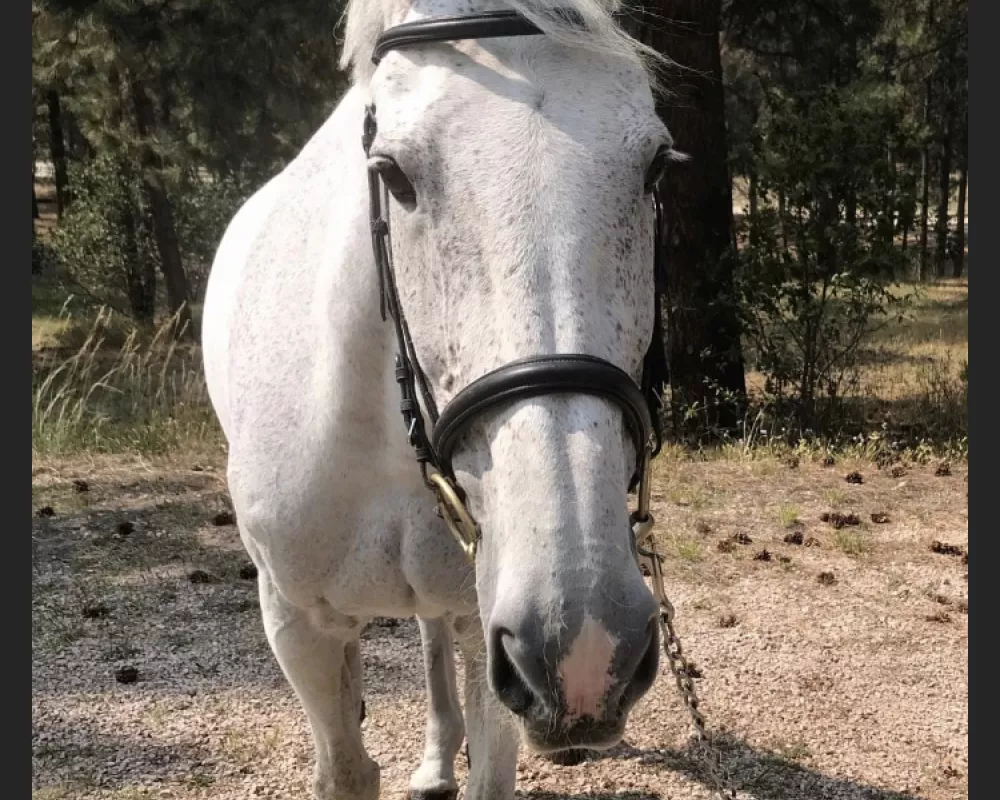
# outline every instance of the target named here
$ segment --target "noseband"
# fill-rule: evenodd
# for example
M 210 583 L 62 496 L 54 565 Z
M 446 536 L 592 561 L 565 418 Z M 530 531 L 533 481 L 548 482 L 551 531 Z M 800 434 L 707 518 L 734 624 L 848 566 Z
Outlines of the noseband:
M 485 374 L 460 391 L 439 413 L 416 354 L 397 293 L 390 236 L 388 191 L 376 169 L 368 168 L 372 242 L 379 279 L 381 316 L 391 316 L 396 334 L 395 376 L 401 392 L 401 412 L 425 482 L 438 498 L 438 511 L 470 560 L 474 562 L 480 529 L 465 507 L 464 491 L 458 486 L 451 463 L 455 446 L 472 421 L 493 408 L 523 399 L 557 393 L 589 394 L 611 401 L 623 411 L 626 424 L 635 446 L 636 464 L 629 486 L 629 492 L 638 487 L 638 509 L 631 515 L 633 536 L 640 541 L 653 525 L 649 512 L 650 462 L 661 447 L 660 394 L 667 375 L 659 297 L 665 287 L 665 276 L 661 242 L 662 214 L 658 188 L 653 191 L 652 200 L 655 213 L 654 262 L 656 293 L 653 338 L 644 359 L 641 387 L 628 374 L 607 360 L 584 354 L 537 355 L 518 359 Z M 434 42 L 543 34 L 542 30 L 514 11 L 498 11 L 451 17 L 439 17 L 401 24 L 382 32 L 375 45 L 372 61 L 377 64 L 390 50 Z M 362 143 L 367 157 L 376 132 L 375 107 L 366 107 Z M 577 15 L 568 11 L 562 15 L 582 25 Z M 429 439 L 425 423 L 424 408 L 432 426 Z

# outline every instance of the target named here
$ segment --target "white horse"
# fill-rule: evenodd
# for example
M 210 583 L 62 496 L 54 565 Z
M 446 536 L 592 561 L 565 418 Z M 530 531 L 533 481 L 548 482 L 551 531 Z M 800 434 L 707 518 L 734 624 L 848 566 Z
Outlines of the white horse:
M 220 245 L 208 284 L 202 331 L 208 389 L 229 444 L 228 480 L 243 542 L 257 567 L 265 635 L 311 723 L 317 758 L 313 789 L 320 800 L 373 800 L 379 793 L 378 769 L 362 745 L 360 632 L 372 615 L 419 617 L 429 698 L 425 753 L 409 787 L 417 798 L 455 797 L 454 758 L 467 736 L 471 764 L 466 797 L 475 800 L 512 797 L 519 738 L 536 751 L 609 747 L 620 740 L 629 710 L 653 682 L 658 665 L 657 606 L 640 573 L 629 533 L 627 486 L 637 454 L 620 405 L 590 393 L 558 392 L 497 405 L 473 420 L 454 447 L 454 472 L 482 536 L 472 565 L 439 518 L 406 439 L 394 373 L 395 331 L 379 314 L 380 278 L 372 251 L 367 170 L 376 169 L 391 194 L 392 250 L 399 300 L 428 391 L 439 408 L 483 374 L 526 356 L 572 353 L 608 360 L 638 382 L 654 325 L 652 185 L 668 158 L 672 141 L 655 112 L 645 51 L 612 22 L 615 0 L 350 0 L 343 63 L 353 68 L 353 85 L 333 114 L 292 163 L 251 198 L 233 219 Z M 546 34 L 427 43 L 390 50 L 375 67 L 371 59 L 379 34 L 403 22 L 501 8 L 514 9 Z M 464 723 L 456 687 L 452 637 L 457 638 L 466 666 Z M 361 142 L 367 105 L 377 108 L 377 129 L 367 158 Z

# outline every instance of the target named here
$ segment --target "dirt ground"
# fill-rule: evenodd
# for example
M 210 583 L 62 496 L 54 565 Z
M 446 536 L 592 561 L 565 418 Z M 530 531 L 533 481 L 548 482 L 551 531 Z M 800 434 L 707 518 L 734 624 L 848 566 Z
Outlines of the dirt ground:
M 696 460 L 666 455 L 658 464 L 654 503 L 679 634 L 702 675 L 696 682 L 711 728 L 725 730 L 723 761 L 742 799 L 949 800 L 967 796 L 968 530 L 966 464 L 877 467 L 873 464 L 765 459 Z M 308 798 L 312 755 L 306 719 L 268 649 L 260 623 L 255 582 L 227 510 L 220 464 L 122 460 L 36 461 L 33 466 L 33 799 L 92 798 Z M 575 766 L 564 768 L 523 752 L 517 770 L 521 798 L 709 798 L 705 778 L 688 758 L 690 728 L 665 662 L 658 683 L 632 714 L 623 747 Z M 378 620 L 365 631 L 366 746 L 382 769 L 382 798 L 401 798 L 422 751 L 424 704 L 419 635 L 412 621 Z

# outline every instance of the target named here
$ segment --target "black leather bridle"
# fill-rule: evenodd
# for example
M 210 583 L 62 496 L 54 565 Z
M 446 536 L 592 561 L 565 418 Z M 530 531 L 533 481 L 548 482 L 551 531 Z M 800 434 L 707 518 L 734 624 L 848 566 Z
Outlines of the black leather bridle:
M 401 410 L 408 436 L 426 484 L 437 494 L 440 512 L 469 557 L 474 560 L 478 528 L 464 507 L 464 494 L 456 482 L 451 460 L 456 444 L 469 424 L 481 414 L 502 404 L 551 393 L 580 393 L 602 397 L 620 406 L 635 446 L 637 463 L 628 489 L 640 488 L 640 514 L 648 503 L 648 461 L 659 452 L 661 441 L 660 413 L 662 388 L 667 378 L 660 301 L 665 285 L 665 268 L 662 255 L 662 209 L 657 187 L 651 195 L 655 213 L 654 264 L 656 293 L 653 338 L 644 359 L 641 387 L 628 374 L 607 360 L 584 354 L 536 355 L 518 359 L 491 371 L 461 390 L 439 413 L 416 354 L 397 292 L 390 237 L 388 192 L 376 168 L 368 168 L 372 241 L 380 288 L 380 311 L 384 321 L 387 313 L 394 323 L 398 348 L 395 358 L 395 375 L 401 391 Z M 376 65 L 390 50 L 434 42 L 543 34 L 542 30 L 515 11 L 497 11 L 450 17 L 439 17 L 400 24 L 383 32 L 376 42 L 372 58 Z M 366 107 L 362 143 L 367 157 L 376 132 L 375 107 Z M 582 25 L 575 12 L 565 11 L 561 16 Z M 431 423 L 429 439 L 420 399 Z M 437 472 L 428 474 L 428 464 Z

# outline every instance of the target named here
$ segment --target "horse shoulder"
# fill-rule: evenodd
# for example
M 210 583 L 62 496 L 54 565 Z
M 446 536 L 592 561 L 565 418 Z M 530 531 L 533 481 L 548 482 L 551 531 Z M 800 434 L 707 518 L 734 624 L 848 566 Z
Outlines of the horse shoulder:
M 249 198 L 234 216 L 222 238 L 213 263 L 206 292 L 202 330 L 206 375 L 210 394 L 228 438 L 232 432 L 234 367 L 235 361 L 269 357 L 281 367 L 291 334 L 308 339 L 313 329 L 308 313 L 322 314 L 323 295 L 314 291 L 316 284 L 329 285 L 333 277 L 320 274 L 327 271 L 344 272 L 342 262 L 351 248 L 348 243 L 354 228 L 363 229 L 363 219 L 353 220 L 358 196 L 364 196 L 364 158 L 350 158 L 354 147 L 360 152 L 360 135 L 351 123 L 360 116 L 364 101 L 353 88 L 297 155 L 281 172 Z M 296 353 L 315 352 L 315 342 L 298 342 Z
M 230 435 L 230 412 L 228 386 L 229 345 L 234 313 L 252 251 L 266 225 L 268 217 L 283 194 L 284 173 L 276 176 L 252 195 L 238 210 L 227 227 L 220 241 L 208 278 L 203 308 L 201 335 L 205 375 L 209 395 L 226 436 Z

